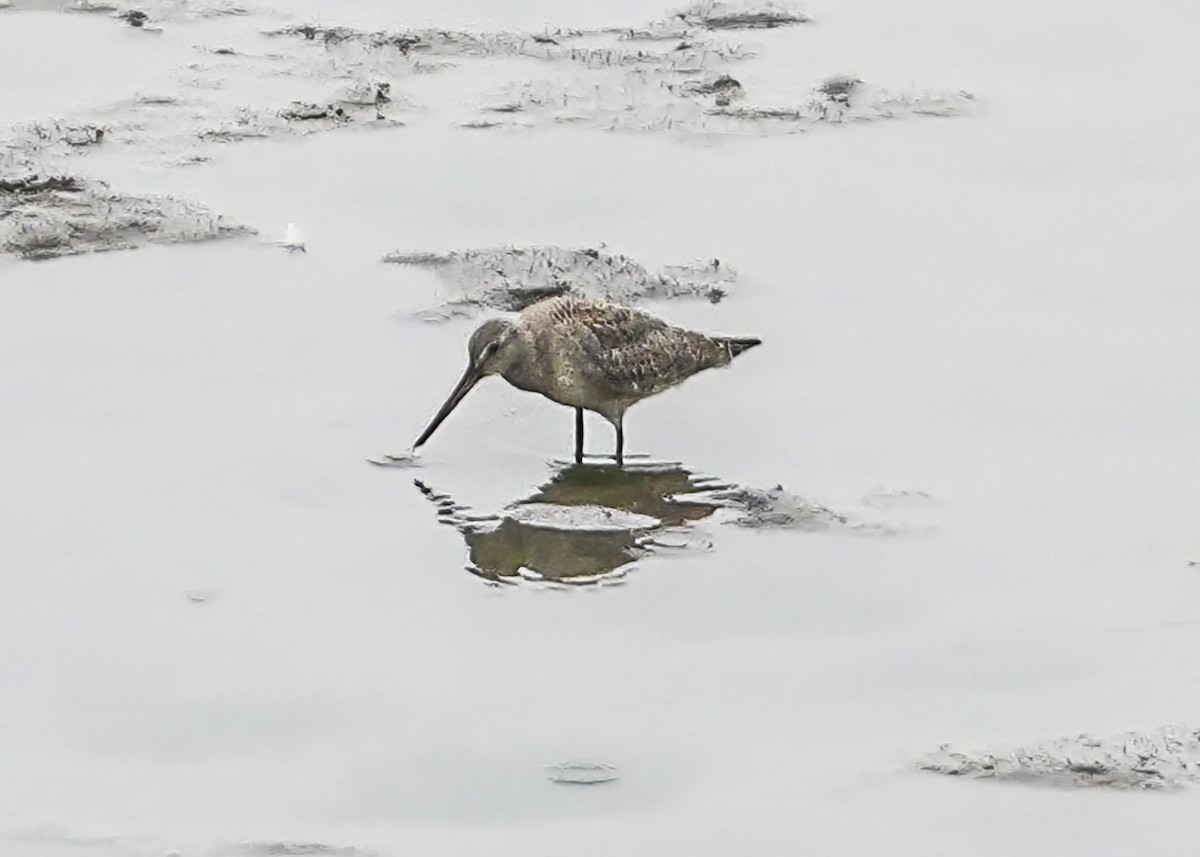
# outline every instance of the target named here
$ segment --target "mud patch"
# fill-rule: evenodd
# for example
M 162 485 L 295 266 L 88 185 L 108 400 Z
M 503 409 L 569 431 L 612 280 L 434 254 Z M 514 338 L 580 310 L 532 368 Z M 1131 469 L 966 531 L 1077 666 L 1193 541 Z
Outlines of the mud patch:
M 665 18 L 641 26 L 594 29 L 550 28 L 542 32 L 471 32 L 436 29 L 361 31 L 346 27 L 310 24 L 294 25 L 271 31 L 270 36 L 298 38 L 323 48 L 335 68 L 360 68 L 369 63 L 396 76 L 422 70 L 436 70 L 456 61 L 515 57 L 541 60 L 558 75 L 542 80 L 510 80 L 460 126 L 477 129 L 571 123 L 604 129 L 625 129 L 719 135 L 793 133 L 822 125 L 918 115 L 954 116 L 969 110 L 974 97 L 961 91 L 891 90 L 842 74 L 817 81 L 805 103 L 785 105 L 756 104 L 734 73 L 733 64 L 753 58 L 755 52 L 729 39 L 730 32 L 795 25 L 809 21 L 808 16 L 791 6 L 773 2 L 737 4 L 707 0 L 668 13 Z
M 528 58 L 595 69 L 629 66 L 677 66 L 750 57 L 751 53 L 726 41 L 698 38 L 691 44 L 658 48 L 627 44 L 632 40 L 639 40 L 649 33 L 630 28 L 612 27 L 600 31 L 557 27 L 539 33 L 516 31 L 474 32 L 448 30 L 435 28 L 373 31 L 362 31 L 340 26 L 298 25 L 270 31 L 268 36 L 297 37 L 324 47 L 332 60 L 340 65 L 355 65 L 368 61 L 385 61 L 414 63 L 425 57 L 433 60 L 423 70 L 439 70 L 447 67 L 445 60 L 501 58 Z
M 32 157 L 55 169 L 68 169 L 69 158 L 99 147 L 126 151 L 140 158 L 153 157 L 168 165 L 201 163 L 211 158 L 206 152 L 213 144 L 258 139 L 287 139 L 352 127 L 392 128 L 405 125 L 394 115 L 405 108 L 405 100 L 393 96 L 387 80 L 361 80 L 330 89 L 328 99 L 320 101 L 299 100 L 261 107 L 223 104 L 189 96 L 164 94 L 137 95 L 76 119 L 53 119 L 14 126 L 0 136 L 0 146 L 14 157 Z
M 249 47 L 196 46 L 200 58 L 168 70 L 149 93 L 134 93 L 123 99 L 66 117 L 48 118 L 0 129 L 0 149 L 10 157 L 34 158 L 45 169 L 70 172 L 69 159 L 99 148 L 127 154 L 140 162 L 157 161 L 165 165 L 196 164 L 210 159 L 214 145 L 254 139 L 287 139 L 354 127 L 375 129 L 403 127 L 400 116 L 412 108 L 410 102 L 375 65 L 331 68 L 328 62 L 300 52 L 293 54 L 254 51 L 262 37 L 252 32 L 242 39 Z
M 68 176 L 27 175 L 20 178 L 0 178 L 0 252 L 12 253 L 24 259 L 39 260 L 83 253 L 135 248 L 150 243 L 164 244 L 203 241 L 253 233 L 252 229 L 233 222 L 196 204 L 168 196 L 123 194 L 111 191 L 105 183 Z
M 385 115 L 383 105 L 391 103 L 392 98 L 380 96 L 377 104 L 365 104 L 337 99 L 323 102 L 295 101 L 277 109 L 239 108 L 213 124 L 197 129 L 194 133 L 195 138 L 205 142 L 228 143 L 251 139 L 267 139 L 300 136 L 370 123 L 376 127 L 403 127 L 403 122 Z M 377 92 L 383 93 L 383 88 L 377 88 Z M 385 82 L 381 87 L 391 87 Z
M 821 127 L 915 116 L 960 116 L 973 108 L 975 97 L 963 91 L 891 90 L 841 75 L 816 82 L 804 104 L 774 106 L 753 104 L 741 83 L 727 71 L 683 73 L 638 69 L 612 79 L 542 80 L 510 84 L 484 112 L 489 115 L 488 126 L 536 127 L 545 124 L 581 124 L 605 130 L 665 131 L 693 135 L 762 135 L 800 133 Z
M 836 512 L 822 505 L 786 491 L 782 486 L 766 489 L 739 486 L 706 495 L 713 501 L 734 513 L 731 523 L 738 526 L 755 529 L 783 529 L 818 532 L 836 529 L 844 529 L 868 535 L 891 535 L 898 531 L 886 523 L 856 520 L 848 515 Z
M 256 139 L 280 140 L 350 128 L 391 129 L 405 124 L 397 117 L 415 108 L 396 82 L 461 63 L 517 57 L 543 62 L 550 79 L 511 81 L 469 108 L 464 124 L 473 128 L 538 127 L 568 122 L 594 128 L 724 135 L 792 133 L 822 126 L 918 115 L 954 116 L 970 109 L 973 98 L 965 92 L 891 91 L 844 74 L 818 81 L 803 105 L 763 105 L 735 73 L 735 65 L 755 56 L 730 34 L 804 23 L 808 16 L 774 0 L 739 4 L 702 0 L 640 27 L 483 32 L 426 29 L 373 31 L 305 23 L 269 30 L 227 28 L 231 43 L 197 46 L 193 60 L 164 73 L 151 93 L 135 94 L 105 107 L 0 130 L 0 177 L 77 174 L 74 159 L 101 149 L 141 163 L 155 161 L 165 166 L 193 166 L 209 162 L 221 145 Z M 693 296 L 719 302 L 734 284 L 735 274 L 719 260 L 651 273 L 632 259 L 598 249 L 536 247 L 388 254 L 386 261 L 434 267 L 456 293 L 422 315 L 435 320 L 481 309 L 517 310 L 539 299 L 567 292 L 620 303 Z M 78 190 L 23 195 L 19 207 L 6 206 L 0 230 L 0 249 L 33 259 L 161 242 L 205 240 L 249 231 L 179 199 L 116 194 L 95 181 Z M 153 0 L 136 4 L 79 1 L 59 8 L 112 16 L 120 25 L 143 31 L 157 25 L 256 11 L 230 0 Z
M 1165 789 L 1193 787 L 1200 783 L 1200 729 L 1178 726 L 1169 726 L 1148 732 L 1129 732 L 1108 736 L 1082 735 L 1055 739 L 1027 747 L 995 751 L 960 751 L 947 744 L 917 761 L 917 769 L 946 775 L 1003 780 L 1063 787 L 1105 787 L 1121 789 Z
M 285 26 L 268 32 L 270 36 L 298 37 L 307 41 L 340 48 L 355 46 L 371 49 L 393 49 L 406 56 L 417 55 L 452 58 L 467 57 L 522 57 L 579 62 L 590 65 L 617 65 L 629 62 L 654 62 L 657 56 L 645 49 L 596 49 L 587 42 L 597 36 L 616 35 L 626 40 L 665 40 L 699 35 L 699 31 L 771 28 L 806 23 L 811 19 L 794 6 L 773 0 L 737 3 L 720 0 L 701 0 L 683 8 L 667 11 L 666 17 L 640 26 L 614 26 L 597 29 L 550 27 L 538 33 L 517 31 L 481 32 L 477 33 L 434 28 L 364 31 L 349 27 L 309 23 Z
M 241 16 L 266 10 L 257 9 L 229 0 L 139 0 L 134 4 L 101 0 L 0 0 L 0 9 L 12 9 L 18 11 L 37 11 L 60 12 L 72 14 L 88 14 L 110 18 L 117 22 L 140 28 L 152 22 L 181 23 L 227 16 Z
M 755 3 L 732 3 L 721 0 L 701 0 L 674 12 L 671 17 L 681 20 L 690 25 L 712 29 L 731 29 L 772 28 L 809 22 L 810 18 L 791 5 L 770 1 Z
M 0 147 L 36 154 L 41 163 L 56 171 L 70 171 L 62 159 L 100 146 L 166 165 L 193 165 L 211 158 L 213 145 L 255 139 L 279 139 L 354 127 L 391 128 L 404 125 L 399 116 L 416 108 L 399 90 L 404 79 L 447 69 L 461 63 L 515 58 L 539 60 L 548 71 L 547 79 L 505 79 L 504 67 L 497 66 L 498 89 L 476 101 L 456 123 L 469 128 L 540 127 L 571 122 L 595 128 L 725 135 L 794 133 L 822 125 L 918 115 L 954 116 L 969 109 L 972 97 L 957 91 L 890 91 L 842 74 L 817 83 L 803 105 L 774 105 L 758 102 L 734 72 L 735 64 L 751 59 L 755 52 L 730 39 L 737 32 L 800 24 L 809 19 L 801 11 L 774 1 L 738 4 L 709 0 L 692 4 L 642 26 L 593 29 L 549 28 L 541 32 L 506 31 L 474 32 L 432 28 L 364 31 L 342 26 L 304 23 L 269 29 L 228 30 L 229 43 L 196 46 L 197 58 L 165 72 L 165 91 L 148 97 L 135 95 L 105 107 L 0 133 Z M 116 23 L 143 31 L 215 16 L 260 13 L 250 7 L 220 0 L 104 4 L 97 1 L 58 7 L 111 16 Z M 34 0 L 18 0 L 18 9 Z
M 180 23 L 229 16 L 242 16 L 266 11 L 230 0 L 139 0 L 135 3 L 115 2 L 110 3 L 103 0 L 58 0 L 54 2 L 41 2 L 37 0 L 14 0 L 18 8 L 39 8 L 65 12 L 102 14 L 136 27 L 144 27 L 148 21 Z
M 480 309 L 518 311 L 545 298 L 566 294 L 628 305 L 648 299 L 701 298 L 716 303 L 725 297 L 736 283 L 736 272 L 718 258 L 699 265 L 668 266 L 654 273 L 630 257 L 593 248 L 565 248 L 554 246 L 516 247 L 510 246 L 435 253 L 394 251 L 383 256 L 384 262 L 434 269 L 438 279 L 453 291 L 449 300 L 418 313 L 419 318 L 438 322 L 457 316 L 470 316 Z

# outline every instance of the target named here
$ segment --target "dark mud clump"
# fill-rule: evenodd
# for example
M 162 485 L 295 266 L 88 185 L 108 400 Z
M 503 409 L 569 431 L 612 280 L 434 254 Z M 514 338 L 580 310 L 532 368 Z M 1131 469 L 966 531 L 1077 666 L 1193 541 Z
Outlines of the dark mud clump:
M 117 15 L 118 18 L 124 21 L 131 26 L 137 28 L 143 28 L 149 20 L 149 16 L 144 11 L 138 10 L 129 10 Z
M 722 74 L 713 78 L 685 81 L 678 90 L 683 94 L 694 96 L 711 96 L 716 106 L 721 107 L 728 106 L 732 101 L 744 98 L 745 92 L 740 82 L 728 74 Z
M 732 3 L 719 0 L 701 0 L 673 13 L 674 17 L 690 25 L 710 29 L 742 29 L 773 28 L 809 22 L 808 16 L 791 6 L 769 0 L 757 3 Z
M 766 490 L 746 487 L 740 487 L 715 494 L 714 498 L 740 513 L 732 522 L 742 527 L 765 529 L 793 529 L 809 531 L 821 531 L 836 527 L 846 527 L 853 526 L 847 516 L 835 512 L 825 507 L 785 491 L 781 486 Z
M 396 251 L 385 255 L 382 261 L 435 269 L 438 278 L 456 291 L 448 301 L 419 314 L 429 320 L 444 320 L 456 315 L 468 315 L 481 308 L 514 312 L 545 298 L 568 293 L 583 297 L 630 305 L 642 300 L 690 297 L 719 302 L 736 283 L 736 272 L 717 258 L 700 265 L 667 266 L 653 273 L 632 258 L 595 248 L 565 248 L 554 246 L 480 248 L 442 253 Z
M 50 176 L 28 175 L 20 178 L 0 179 L 0 251 L 14 254 L 24 259 L 39 260 L 75 254 L 133 248 L 150 243 L 175 243 L 201 241 L 247 234 L 254 231 L 212 213 L 198 205 L 167 196 L 140 196 L 113 192 L 103 183 L 64 175 Z
M 946 745 L 916 761 L 920 770 L 954 776 L 993 779 L 1065 787 L 1105 787 L 1123 789 L 1170 789 L 1200 785 L 1200 730 L 1176 725 L 1147 732 L 1129 732 L 1108 736 L 1083 735 L 1060 738 L 1027 747 L 1004 751 L 963 752 Z
M 31 123 L 20 128 L 17 137 L 7 148 L 18 149 L 24 144 L 24 148 L 43 154 L 47 151 L 76 149 L 99 145 L 105 141 L 107 129 L 100 124 L 87 122 L 66 122 L 58 120 Z
M 348 121 L 346 112 L 342 107 L 330 104 L 326 105 L 318 105 L 306 102 L 294 102 L 288 107 L 279 112 L 280 117 L 287 121 L 302 120 L 327 120 L 332 123 L 336 123 Z
M 862 80 L 846 75 L 836 75 L 825 79 L 812 88 L 830 101 L 846 104 L 849 104 L 852 93 L 862 84 Z
M 55 191 L 68 192 L 79 192 L 83 190 L 78 179 L 68 176 L 52 176 L 46 177 L 30 176 L 22 179 L 12 180 L 0 179 L 0 193 L 15 195 L 32 195 Z
M 369 112 L 360 108 L 373 107 L 375 120 L 385 120 L 384 107 L 392 102 L 390 82 L 384 81 L 358 82 L 344 88 L 336 102 L 321 104 L 306 102 L 294 102 L 277 112 L 278 117 L 289 123 L 299 122 L 318 123 L 326 127 L 344 125 L 369 116 Z
M 272 139 L 334 130 L 365 122 L 382 123 L 389 127 L 401 127 L 405 124 L 384 114 L 384 105 L 392 103 L 392 98 L 386 94 L 390 88 L 386 83 L 356 86 L 336 101 L 320 103 L 296 101 L 276 110 L 242 108 L 227 116 L 218 124 L 197 131 L 195 135 L 201 141 L 226 143 L 252 139 Z M 359 91 L 368 88 L 374 93 L 369 100 L 361 101 Z

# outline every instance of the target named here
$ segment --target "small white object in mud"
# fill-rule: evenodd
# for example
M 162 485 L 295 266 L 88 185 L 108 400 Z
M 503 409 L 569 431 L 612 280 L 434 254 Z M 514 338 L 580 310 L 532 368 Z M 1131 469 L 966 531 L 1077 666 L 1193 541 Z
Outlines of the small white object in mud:
M 274 245 L 282 247 L 288 250 L 289 254 L 298 250 L 299 252 L 306 253 L 306 249 L 303 236 L 299 228 L 295 223 L 289 222 L 286 227 L 284 239 L 268 242 Z
M 607 764 L 581 761 L 570 761 L 546 766 L 547 778 L 556 783 L 591 785 L 613 781 L 618 777 L 617 768 Z

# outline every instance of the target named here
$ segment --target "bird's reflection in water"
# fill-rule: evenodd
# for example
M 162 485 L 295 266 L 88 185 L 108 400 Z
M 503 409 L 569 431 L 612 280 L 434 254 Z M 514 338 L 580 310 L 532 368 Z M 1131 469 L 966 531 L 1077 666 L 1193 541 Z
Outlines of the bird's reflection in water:
M 720 504 L 706 501 L 704 493 L 728 487 L 676 465 L 641 463 L 619 468 L 610 465 L 578 464 L 560 468 L 531 496 L 515 501 L 497 514 L 480 516 L 417 480 L 416 485 L 438 508 L 438 520 L 456 527 L 463 535 L 469 551 L 469 571 L 492 582 L 546 582 L 570 585 L 618 583 L 629 564 L 657 546 L 686 546 L 697 541 L 681 530 L 687 523 L 711 516 Z

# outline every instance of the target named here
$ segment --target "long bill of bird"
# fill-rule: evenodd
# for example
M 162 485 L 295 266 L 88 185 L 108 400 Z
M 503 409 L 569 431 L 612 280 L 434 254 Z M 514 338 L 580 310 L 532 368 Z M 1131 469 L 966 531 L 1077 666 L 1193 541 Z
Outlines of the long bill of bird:
M 479 326 L 470 338 L 468 345 L 468 367 L 440 409 L 414 444 L 414 449 L 423 445 L 472 388 L 483 378 L 498 371 L 504 359 L 500 353 L 505 344 L 512 342 L 513 328 L 511 323 L 503 319 L 490 319 Z
M 440 409 L 416 441 L 414 445 L 414 449 L 423 445 L 467 394 L 484 376 L 480 369 L 472 362 L 466 370 Z

